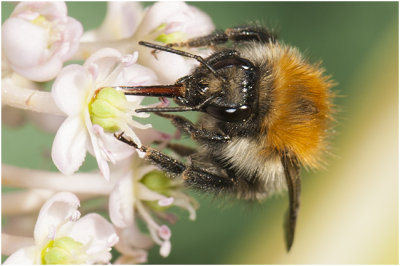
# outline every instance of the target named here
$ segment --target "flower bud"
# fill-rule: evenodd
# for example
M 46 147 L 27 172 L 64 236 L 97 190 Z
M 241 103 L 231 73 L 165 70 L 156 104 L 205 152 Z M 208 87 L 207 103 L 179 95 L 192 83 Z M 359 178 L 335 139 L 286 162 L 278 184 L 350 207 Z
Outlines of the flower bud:
M 84 262 L 80 260 L 80 255 L 83 244 L 75 240 L 70 237 L 61 237 L 61 238 L 54 240 L 49 241 L 42 251 L 41 256 L 42 260 L 42 264 L 80 264 Z
M 151 190 L 159 193 L 165 196 L 169 197 L 171 194 L 171 180 L 166 176 L 164 172 L 155 170 L 146 174 L 140 181 L 143 184 Z M 160 206 L 157 200 L 153 201 L 146 201 L 146 204 L 153 209 L 163 211 L 161 210 L 165 210 L 170 207 L 168 206 Z
M 119 127 L 120 121 L 121 116 L 127 111 L 127 100 L 123 92 L 115 90 L 114 88 L 109 87 L 105 87 L 96 93 L 89 105 L 89 111 L 91 120 L 93 124 L 97 124 L 101 126 L 105 131 L 110 132 L 114 132 L 120 129 Z

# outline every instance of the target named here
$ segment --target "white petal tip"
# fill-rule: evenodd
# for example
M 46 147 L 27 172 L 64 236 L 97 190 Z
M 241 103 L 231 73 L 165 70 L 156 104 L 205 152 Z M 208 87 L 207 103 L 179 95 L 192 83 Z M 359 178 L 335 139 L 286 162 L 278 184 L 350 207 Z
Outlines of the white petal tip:
M 170 253 L 171 249 L 171 245 L 170 241 L 167 241 L 163 242 L 163 243 L 160 248 L 160 255 L 164 257 L 167 257 Z
M 163 207 L 168 206 L 169 206 L 174 202 L 174 198 L 173 197 L 169 197 L 169 198 L 162 199 L 158 201 L 158 205 Z
M 78 220 L 80 218 L 81 214 L 78 210 L 77 210 L 73 211 L 73 212 L 69 218 L 69 220 L 74 222 Z

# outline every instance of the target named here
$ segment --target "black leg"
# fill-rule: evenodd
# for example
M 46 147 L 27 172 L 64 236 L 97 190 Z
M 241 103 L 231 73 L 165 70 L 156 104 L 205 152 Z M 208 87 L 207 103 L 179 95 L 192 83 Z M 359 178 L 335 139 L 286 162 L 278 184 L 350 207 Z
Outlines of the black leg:
M 181 174 L 186 168 L 186 166 L 182 163 L 163 153 L 150 147 L 144 146 L 139 147 L 135 142 L 131 140 L 124 137 L 123 133 L 117 134 L 115 132 L 114 136 L 119 140 L 141 151 L 146 153 L 145 158 L 150 160 L 166 171 L 167 171 L 174 174 Z
M 174 174 L 182 174 L 185 184 L 190 187 L 197 189 L 212 191 L 216 192 L 229 190 L 233 188 L 236 184 L 233 178 L 224 177 L 210 172 L 194 165 L 188 166 L 165 154 L 150 147 L 144 146 L 140 147 L 134 142 L 124 137 L 122 133 L 114 135 L 117 139 L 146 153 L 145 158 L 151 161 L 167 172 Z
M 245 26 L 243 27 L 237 27 L 229 28 L 224 31 L 217 31 L 209 35 L 204 36 L 197 38 L 191 39 L 185 42 L 177 43 L 172 43 L 166 45 L 169 47 L 188 47 L 188 48 L 220 45 L 230 41 L 236 42 L 253 41 L 260 42 L 262 43 L 275 42 L 276 34 L 265 29 L 261 27 L 253 26 Z
M 193 166 L 189 166 L 183 173 L 183 178 L 185 182 L 188 186 L 196 189 L 208 191 L 216 193 L 223 192 L 230 192 L 235 188 L 236 184 L 235 179 L 221 176 L 210 172 L 204 169 Z
M 155 114 L 168 119 L 172 122 L 172 124 L 180 130 L 186 133 L 191 135 L 193 139 L 198 140 L 204 140 L 218 142 L 225 142 L 230 140 L 230 136 L 222 135 L 217 133 L 202 129 L 198 129 L 192 122 L 185 118 L 180 116 L 176 115 L 169 114 L 156 112 Z
M 180 156 L 185 157 L 189 156 L 195 153 L 197 150 L 194 148 L 179 144 L 173 143 L 169 143 L 165 146 L 176 153 Z

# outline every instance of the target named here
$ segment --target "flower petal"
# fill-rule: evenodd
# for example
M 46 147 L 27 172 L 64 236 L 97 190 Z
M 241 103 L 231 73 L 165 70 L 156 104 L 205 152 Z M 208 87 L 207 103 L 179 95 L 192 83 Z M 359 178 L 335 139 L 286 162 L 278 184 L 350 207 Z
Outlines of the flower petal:
M 116 40 L 130 37 L 135 31 L 142 16 L 142 8 L 140 3 L 132 1 L 112 1 L 107 3 L 107 12 L 104 20 L 101 26 L 97 29 L 93 31 L 86 32 L 83 37 L 81 41 L 88 41 L 111 40 Z
M 13 265 L 26 265 L 41 264 L 39 263 L 41 262 L 37 263 L 36 258 L 37 257 L 36 252 L 36 247 L 34 246 L 30 246 L 32 247 L 28 247 L 20 249 L 14 253 L 9 256 L 4 262 L 4 265 L 12 264 Z
M 67 13 L 67 7 L 65 3 L 66 2 L 56 1 L 49 1 L 47 2 L 20 2 L 16 7 L 13 12 L 12 11 L 11 17 L 24 15 L 24 13 L 29 12 L 38 12 L 50 20 L 57 19 L 61 20 L 66 17 Z
M 43 52 L 46 48 L 48 39 L 47 31 L 41 27 L 21 19 L 15 18 L 8 18 L 2 26 L 2 46 L 4 54 L 9 60 L 13 67 L 24 68 L 29 68 L 38 65 L 40 61 Z M 26 45 L 26 40 L 30 40 L 28 45 Z
M 80 219 L 71 227 L 71 231 L 69 232 L 69 236 L 78 242 L 83 243 L 86 248 L 86 252 L 89 256 L 89 260 L 85 263 L 91 264 L 96 263 L 107 263 L 111 259 L 111 255 L 109 251 L 111 247 L 115 245 L 118 241 L 118 237 L 111 223 L 110 223 L 103 217 L 96 213 L 91 213 L 86 215 Z
M 96 133 L 97 133 L 97 137 L 100 138 L 103 143 L 104 147 L 108 152 L 112 158 L 116 162 L 120 161 L 132 155 L 135 151 L 134 147 L 129 146 L 122 142 L 116 139 L 114 135 L 110 133 L 106 133 L 102 130 L 97 130 Z M 93 147 L 90 147 L 89 152 L 94 155 Z M 97 127 L 101 127 L 97 125 L 93 125 L 93 128 Z
M 13 69 L 19 74 L 25 77 L 34 81 L 42 82 L 44 81 L 48 81 L 56 77 L 63 65 L 63 62 L 57 57 L 52 57 L 47 61 L 43 64 L 41 64 L 28 68 L 23 68 L 15 67 L 14 65 Z
M 131 175 L 133 173 L 129 172 L 126 177 L 121 179 L 115 186 L 113 190 L 110 194 L 109 201 L 109 213 L 112 223 L 118 227 L 124 228 L 133 225 L 134 221 L 134 200 L 133 187 Z
M 148 85 L 152 85 L 157 84 L 157 77 L 153 70 L 151 69 L 138 64 L 134 64 L 132 65 L 124 68 L 115 80 L 112 85 L 115 86 L 131 86 Z M 135 97 L 138 98 L 140 97 Z
M 87 69 L 90 69 L 94 67 L 97 71 L 95 78 L 96 78 L 96 83 L 97 87 L 110 86 L 110 84 L 106 84 L 109 79 L 111 74 L 115 73 L 119 74 L 119 71 L 115 71 L 116 68 L 121 61 L 122 55 L 118 50 L 111 48 L 103 48 L 92 54 L 85 62 L 83 66 Z M 115 80 L 116 76 L 113 79 L 111 76 L 111 80 Z
M 154 243 L 151 237 L 147 234 L 142 233 L 138 227 L 137 223 L 135 221 L 131 226 L 124 228 L 116 228 L 118 234 L 120 238 L 120 240 L 116 246 L 116 247 L 121 253 L 122 251 L 126 254 L 130 254 L 130 250 L 131 251 L 139 249 L 147 249 L 151 248 L 154 244 Z
M 85 123 L 89 137 L 90 141 L 89 141 L 87 146 L 88 150 L 93 151 L 92 155 L 93 154 L 97 162 L 100 172 L 104 177 L 107 180 L 111 179 L 110 178 L 110 171 L 107 160 L 109 160 L 111 155 L 109 155 L 107 150 L 104 149 L 102 139 L 95 135 L 97 134 L 95 128 L 99 128 L 103 129 L 100 127 L 93 127 L 90 119 L 89 114 L 86 110 L 84 113 L 84 117 Z
M 48 200 L 44 204 L 41 209 L 35 226 L 34 233 L 34 238 L 37 246 L 42 246 L 50 238 L 55 238 L 56 229 L 62 225 L 70 221 L 75 220 L 76 216 L 77 209 L 80 203 L 78 198 L 74 194 L 67 192 L 59 192 L 53 196 Z
M 69 65 L 64 67 L 58 75 L 52 87 L 52 96 L 55 102 L 60 109 L 64 112 L 69 115 L 74 115 L 80 113 L 84 107 L 85 104 L 87 91 L 91 89 L 92 83 L 92 78 L 88 70 L 80 65 Z
M 60 58 L 63 61 L 65 61 L 72 57 L 74 53 L 78 50 L 80 43 L 80 39 L 82 35 L 83 31 L 82 24 L 78 21 L 70 17 L 68 17 L 66 21 L 65 25 L 63 25 L 64 29 L 62 32 L 62 36 L 60 40 L 54 43 L 53 46 L 56 51 L 56 56 Z
M 197 8 L 190 6 L 183 2 L 166 1 L 162 1 L 156 3 L 149 8 L 145 14 L 135 34 L 138 37 L 147 35 L 163 24 L 179 24 L 179 28 L 174 31 L 181 31 L 189 34 L 188 38 L 209 34 L 214 30 L 214 26 L 209 16 Z
M 88 135 L 86 129 L 80 116 L 76 115 L 77 116 L 71 116 L 66 119 L 58 130 L 52 145 L 52 151 L 51 155 L 54 163 L 59 170 L 63 173 L 67 175 L 73 174 L 76 170 L 77 171 L 82 164 L 85 158 L 87 149 Z
M 164 84 L 173 83 L 179 78 L 189 74 L 195 67 L 199 65 L 197 61 L 193 59 L 188 59 L 178 55 L 166 52 L 161 52 L 157 53 L 157 59 L 148 51 L 149 49 L 145 47 L 140 47 L 138 51 L 139 51 L 140 55 L 139 59 L 139 63 L 148 67 L 152 69 L 156 73 L 159 78 L 160 83 Z

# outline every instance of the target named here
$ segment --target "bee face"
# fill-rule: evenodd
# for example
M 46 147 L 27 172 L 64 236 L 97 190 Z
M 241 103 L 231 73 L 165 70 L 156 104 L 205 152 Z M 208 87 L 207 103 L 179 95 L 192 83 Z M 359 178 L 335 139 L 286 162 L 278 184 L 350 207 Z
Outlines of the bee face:
M 177 81 L 177 84 L 181 84 L 185 89 L 184 97 L 177 98 L 176 101 L 179 105 L 198 107 L 200 111 L 204 112 L 217 119 L 223 121 L 236 123 L 248 120 L 257 107 L 258 101 L 256 86 L 258 82 L 258 70 L 249 60 L 242 58 L 228 50 L 220 53 L 215 54 L 206 60 L 206 63 L 216 71 L 212 74 L 206 67 L 202 66 L 198 67 L 192 74 Z

